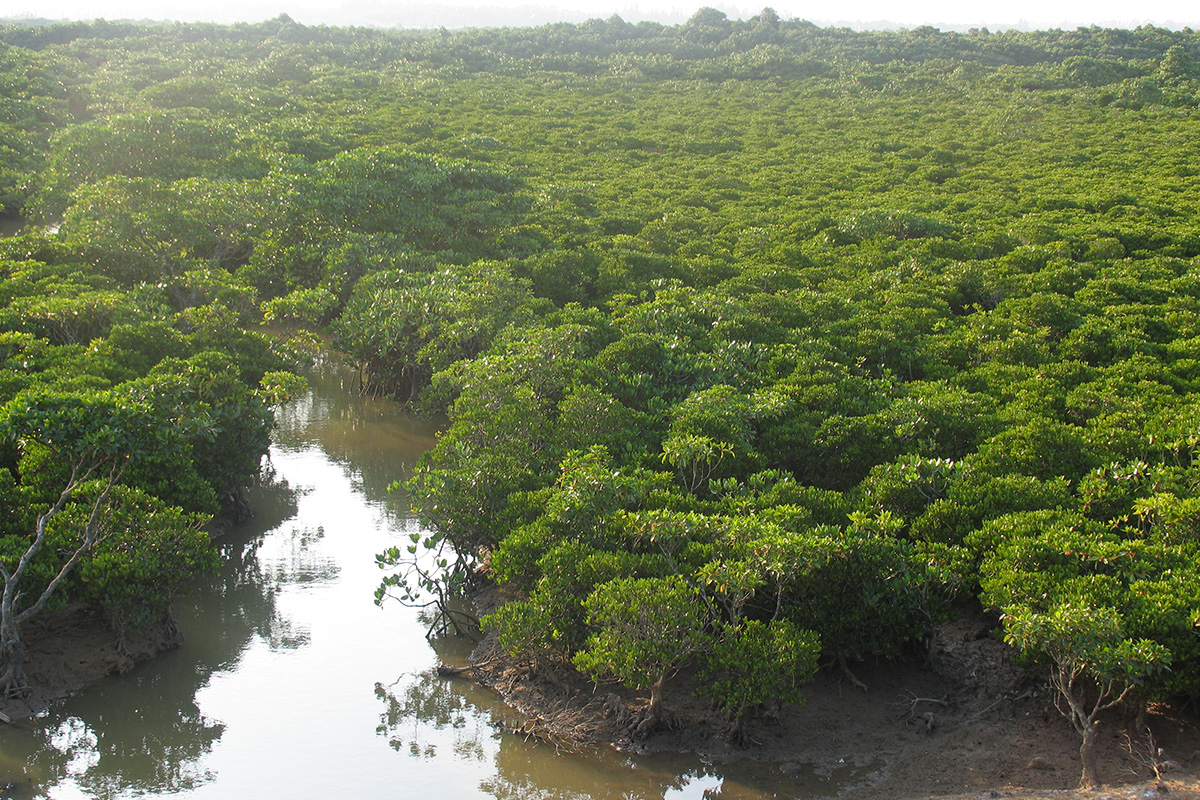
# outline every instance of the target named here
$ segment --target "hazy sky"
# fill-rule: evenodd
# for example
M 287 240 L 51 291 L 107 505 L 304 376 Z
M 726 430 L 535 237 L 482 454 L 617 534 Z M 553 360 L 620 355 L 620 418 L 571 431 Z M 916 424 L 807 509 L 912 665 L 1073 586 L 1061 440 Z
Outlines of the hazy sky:
M 1070 28 L 1094 24 L 1127 28 L 1147 23 L 1170 28 L 1200 27 L 1200 4 L 1194 0 L 1092 0 L 1088 2 L 1057 2 L 1053 0 L 1009 0 L 1005 2 L 975 3 L 958 0 L 922 0 L 898 3 L 885 0 L 843 0 L 837 3 L 785 0 L 736 4 L 698 0 L 685 3 L 674 0 L 465 0 L 433 0 L 429 2 L 373 0 L 151 0 L 0 0 L 0 18 L 31 17 L 54 19 L 142 19 L 228 22 L 265 20 L 285 13 L 304 24 L 422 27 L 481 25 L 528 25 L 557 20 L 574 21 L 617 14 L 632 22 L 649 19 L 670 23 L 684 21 L 700 6 L 711 5 L 734 17 L 749 17 L 768 4 L 784 18 L 803 18 L 821 24 L 838 24 L 877 28 L 888 24 L 909 27 L 926 24 L 942 27 L 1003 27 Z

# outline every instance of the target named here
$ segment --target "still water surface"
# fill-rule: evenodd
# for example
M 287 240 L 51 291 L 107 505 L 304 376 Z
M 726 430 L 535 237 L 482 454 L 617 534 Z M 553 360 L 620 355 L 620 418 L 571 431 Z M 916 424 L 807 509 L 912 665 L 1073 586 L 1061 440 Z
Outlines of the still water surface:
M 218 576 L 179 601 L 177 615 L 187 641 L 180 649 L 56 704 L 43 717 L 0 731 L 0 775 L 25 773 L 25 782 L 6 796 L 55 798 L 286 798 L 296 800 L 339 798 L 491 798 L 509 800 L 693 799 L 752 800 L 825 796 L 865 772 L 851 765 L 818 773 L 803 765 L 740 764 L 710 767 L 689 756 L 633 757 L 607 749 L 568 755 L 504 731 L 507 712 L 490 694 L 465 681 L 446 681 L 430 674 L 437 662 L 462 662 L 470 644 L 453 639 L 429 644 L 417 612 L 394 605 L 375 607 L 372 592 L 380 577 L 372 556 L 419 530 L 403 496 L 386 491 L 389 484 L 408 475 L 417 457 L 434 442 L 431 425 L 408 418 L 388 404 L 366 401 L 353 392 L 354 376 L 327 357 L 314 371 L 310 396 L 281 410 L 276 440 L 252 499 L 257 515 L 222 539 L 224 566 Z

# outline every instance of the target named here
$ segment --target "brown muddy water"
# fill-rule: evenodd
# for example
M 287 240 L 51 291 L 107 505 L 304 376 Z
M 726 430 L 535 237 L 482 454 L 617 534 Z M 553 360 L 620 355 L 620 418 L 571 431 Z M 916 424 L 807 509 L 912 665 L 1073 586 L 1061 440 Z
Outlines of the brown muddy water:
M 220 574 L 180 600 L 177 615 L 187 641 L 180 649 L 55 704 L 46 713 L 17 727 L 0 727 L 0 785 L 13 782 L 0 796 L 57 800 L 178 797 L 310 800 L 390 798 L 532 800 L 708 800 L 825 797 L 864 777 L 869 768 L 846 764 L 818 771 L 805 764 L 708 764 L 686 755 L 637 757 L 603 748 L 581 754 L 560 754 L 552 747 L 506 732 L 511 713 L 490 694 L 465 681 L 448 681 L 432 676 L 438 661 L 461 663 L 470 645 L 454 638 L 429 644 L 418 612 L 395 605 L 374 606 L 372 593 L 380 577 L 373 556 L 420 530 L 403 496 L 386 488 L 409 475 L 415 460 L 435 441 L 432 427 L 384 404 L 356 396 L 354 375 L 327 355 L 311 374 L 312 393 L 280 411 L 275 441 L 252 499 L 257 514 L 221 540 L 224 564 Z

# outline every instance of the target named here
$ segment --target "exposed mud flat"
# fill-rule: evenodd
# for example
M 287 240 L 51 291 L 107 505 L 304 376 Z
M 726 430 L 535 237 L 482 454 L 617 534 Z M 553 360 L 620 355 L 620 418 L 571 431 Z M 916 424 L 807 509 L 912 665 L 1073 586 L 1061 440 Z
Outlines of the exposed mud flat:
M 27 718 L 43 710 L 54 700 L 73 693 L 110 675 L 125 673 L 140 663 L 178 646 L 182 641 L 177 629 L 165 623 L 154 625 L 145 630 L 128 632 L 122 641 L 102 616 L 78 606 L 41 614 L 25 625 L 22 634 L 27 650 L 25 668 L 32 690 L 24 697 L 17 699 L 0 699 L 0 711 L 13 720 Z
M 959 619 L 938 627 L 928 650 L 897 663 L 857 664 L 852 669 L 869 691 L 860 691 L 836 668 L 823 669 L 804 691 L 806 702 L 753 721 L 747 730 L 750 741 L 742 748 L 728 742 L 726 721 L 695 693 L 695 677 L 683 672 L 668 684 L 665 702 L 673 718 L 670 725 L 641 736 L 632 731 L 646 700 L 615 685 L 595 685 L 572 670 L 508 659 L 486 640 L 472 657 L 483 664 L 469 671 L 473 679 L 497 692 L 521 717 L 512 727 L 562 748 L 610 746 L 641 753 L 662 751 L 695 752 L 716 763 L 749 758 L 804 770 L 831 771 L 853 764 L 857 777 L 838 790 L 838 800 L 955 797 L 964 799 L 1075 796 L 1116 799 L 1162 797 L 1200 798 L 1200 784 L 1191 775 L 1200 765 L 1200 727 L 1196 718 L 1168 706 L 1154 707 L 1147 719 L 1169 768 L 1161 784 L 1155 780 L 1145 740 L 1134 733 L 1134 721 L 1117 714 L 1104 720 L 1100 765 L 1106 789 L 1079 793 L 1079 737 L 1053 706 L 1053 698 L 1013 664 L 1010 649 L 993 633 L 993 623 L 981 613 L 966 611 Z M 493 597 L 479 599 L 482 606 L 496 603 Z
M 505 658 L 485 641 L 474 657 L 487 662 L 469 672 L 474 680 L 495 690 L 515 711 L 512 728 L 563 749 L 613 746 L 633 752 L 694 752 L 717 764 L 750 759 L 782 765 L 783 772 L 853 775 L 835 796 L 840 800 L 895 799 L 965 800 L 1085 797 L 1097 800 L 1200 799 L 1200 783 L 1192 775 L 1200 765 L 1200 728 L 1195 717 L 1165 706 L 1153 709 L 1148 721 L 1171 768 L 1156 782 L 1140 741 L 1128 742 L 1133 721 L 1117 715 L 1105 720 L 1101 765 L 1106 788 L 1078 793 L 1078 737 L 1053 706 L 1012 663 L 1009 649 L 992 634 L 988 619 L 970 613 L 937 629 L 930 652 L 898 663 L 855 664 L 855 673 L 870 689 L 864 694 L 835 669 L 823 670 L 805 690 L 806 703 L 782 708 L 776 717 L 753 720 L 748 730 L 751 741 L 743 748 L 728 743 L 726 722 L 702 699 L 694 697 L 694 676 L 681 673 L 668 686 L 667 700 L 673 725 L 639 737 L 630 730 L 645 700 L 614 685 L 595 685 L 571 670 L 555 670 Z M 180 644 L 165 625 L 126 637 L 123 648 L 103 618 L 76 607 L 47 614 L 26 627 L 27 671 L 35 689 L 29 697 L 0 705 L 13 720 L 31 716 L 59 698 L 156 656 Z

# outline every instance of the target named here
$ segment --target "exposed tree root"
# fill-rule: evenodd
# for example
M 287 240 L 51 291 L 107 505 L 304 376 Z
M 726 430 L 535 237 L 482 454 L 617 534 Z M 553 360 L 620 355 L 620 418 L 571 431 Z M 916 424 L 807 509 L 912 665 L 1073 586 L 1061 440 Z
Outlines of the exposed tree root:
M 612 718 L 615 724 L 619 727 L 628 727 L 631 719 L 631 713 L 629 708 L 618 695 L 611 693 L 606 697 L 602 707 L 604 718 Z
M 10 663 L 0 678 L 0 694 L 7 699 L 21 699 L 31 695 L 32 687 L 27 678 L 24 670 Z
M 869 691 L 867 685 L 860 680 L 850 669 L 846 660 L 844 653 L 839 651 L 836 656 L 834 663 L 836 664 L 840 671 L 854 687 L 859 689 L 865 693 Z
M 745 709 L 732 716 L 725 733 L 726 740 L 735 746 L 742 749 L 761 746 L 763 742 L 750 735 L 748 723 L 750 714 Z
M 671 712 L 661 707 L 656 714 L 649 705 L 637 712 L 631 712 L 627 724 L 627 729 L 630 739 L 634 741 L 642 741 L 658 731 L 669 731 L 678 729 L 680 722 Z
M 427 640 L 431 639 L 436 635 L 447 635 L 452 629 L 456 636 L 471 638 L 474 642 L 479 640 L 480 624 L 478 618 L 466 612 L 453 608 L 443 602 L 436 602 L 437 611 L 425 634 Z
M 581 705 L 570 700 L 549 703 L 535 709 L 512 704 L 512 708 L 521 715 L 519 721 L 505 720 L 500 723 L 502 728 L 510 732 L 554 747 L 557 752 L 579 752 L 597 739 L 598 729 L 595 712 L 585 704 Z

